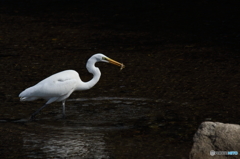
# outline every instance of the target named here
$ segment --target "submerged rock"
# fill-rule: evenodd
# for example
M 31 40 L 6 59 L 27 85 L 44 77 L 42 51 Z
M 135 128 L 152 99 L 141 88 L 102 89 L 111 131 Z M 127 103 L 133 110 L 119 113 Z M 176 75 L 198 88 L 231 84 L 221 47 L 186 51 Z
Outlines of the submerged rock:
M 227 124 L 216 122 L 203 122 L 199 127 L 193 138 L 194 142 L 189 158 L 192 159 L 211 159 L 215 158 L 218 159 L 235 158 L 239 158 L 239 155 L 237 155 L 240 151 L 240 125 L 232 124 Z M 232 152 L 234 153 L 226 154 L 231 151 Z

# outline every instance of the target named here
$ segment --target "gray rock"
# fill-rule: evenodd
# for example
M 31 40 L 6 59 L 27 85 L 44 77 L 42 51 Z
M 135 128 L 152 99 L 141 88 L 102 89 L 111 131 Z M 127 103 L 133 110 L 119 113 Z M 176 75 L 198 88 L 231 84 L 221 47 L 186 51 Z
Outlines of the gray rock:
M 190 159 L 240 159 L 240 125 L 232 124 L 225 124 L 217 122 L 203 122 L 199 127 L 193 138 L 194 142 L 192 149 L 189 156 Z M 239 155 L 217 155 L 216 153 L 222 153 L 218 151 L 224 151 L 223 153 L 225 153 L 228 151 L 237 151 Z M 211 150 L 213 150 L 212 153 L 215 151 L 215 155 L 211 156 L 210 153 Z

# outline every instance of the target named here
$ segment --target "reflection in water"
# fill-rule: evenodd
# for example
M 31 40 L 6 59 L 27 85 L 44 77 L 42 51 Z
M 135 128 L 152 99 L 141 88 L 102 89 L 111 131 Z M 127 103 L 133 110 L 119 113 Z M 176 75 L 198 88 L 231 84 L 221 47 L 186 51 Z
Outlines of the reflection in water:
M 105 143 L 103 139 L 104 135 L 104 134 L 100 133 L 96 133 L 90 132 L 92 133 L 72 131 L 74 132 L 72 132 L 68 130 L 66 132 L 46 134 L 45 136 L 40 136 L 36 134 L 25 134 L 23 140 L 24 146 L 22 147 L 26 150 L 27 157 L 36 158 L 46 158 L 44 157 L 51 158 L 80 158 L 109 158 L 108 155 L 107 151 L 105 149 Z
M 146 103 L 152 102 L 150 99 L 142 98 L 107 97 L 100 97 L 96 98 L 89 98 L 71 99 L 68 101 L 74 101 L 67 110 L 68 115 L 66 120 L 57 119 L 58 117 L 54 118 L 50 113 L 49 117 L 39 118 L 38 122 L 30 123 L 33 126 L 39 128 L 37 133 L 32 133 L 36 131 L 26 132 L 23 135 L 23 148 L 25 153 L 28 158 L 68 158 L 72 159 L 77 158 L 111 158 L 110 149 L 115 149 L 106 143 L 103 137 L 108 137 L 107 135 L 109 131 L 116 131 L 131 128 L 133 123 L 129 122 L 133 119 L 137 119 L 146 116 L 151 109 Z M 57 107 L 53 111 L 57 112 L 59 108 Z M 82 106 L 83 102 L 86 106 Z

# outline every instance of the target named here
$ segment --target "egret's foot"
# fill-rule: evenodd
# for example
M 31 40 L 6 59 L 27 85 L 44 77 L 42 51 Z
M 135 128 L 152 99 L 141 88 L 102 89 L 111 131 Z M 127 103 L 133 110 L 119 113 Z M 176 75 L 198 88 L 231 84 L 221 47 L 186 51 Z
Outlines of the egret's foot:
M 30 116 L 29 121 L 34 121 L 35 119 L 35 115 L 34 114 Z

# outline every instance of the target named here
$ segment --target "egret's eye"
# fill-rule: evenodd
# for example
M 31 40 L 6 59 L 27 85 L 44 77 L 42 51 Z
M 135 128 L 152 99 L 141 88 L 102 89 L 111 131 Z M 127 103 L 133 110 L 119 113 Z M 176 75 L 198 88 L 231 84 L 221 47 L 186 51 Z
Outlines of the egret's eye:
M 106 60 L 106 57 L 102 57 L 102 60 Z

